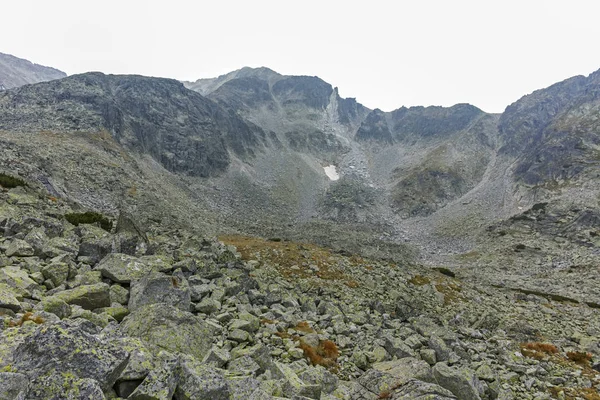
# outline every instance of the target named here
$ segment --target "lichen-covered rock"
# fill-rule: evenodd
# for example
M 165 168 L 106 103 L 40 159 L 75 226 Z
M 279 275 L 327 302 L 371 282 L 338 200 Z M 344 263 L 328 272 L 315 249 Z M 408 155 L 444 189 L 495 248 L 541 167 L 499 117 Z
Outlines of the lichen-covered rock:
M 129 290 L 118 284 L 113 284 L 110 288 L 110 295 L 111 303 L 118 303 L 122 305 L 127 305 L 129 300 Z
M 141 383 L 128 398 L 133 400 L 162 399 L 171 399 L 175 391 L 180 380 L 180 362 L 178 357 L 174 355 L 162 352 L 157 355 L 158 361 L 158 366 L 154 367 Z
M 31 400 L 66 399 L 104 400 L 105 398 L 103 391 L 99 383 L 93 379 L 87 378 L 81 379 L 68 372 L 61 374 L 50 374 L 42 376 L 36 376 L 30 383 L 26 399 Z
M 85 285 L 77 287 L 73 289 L 63 291 L 53 295 L 53 297 L 62 300 L 68 304 L 81 306 L 83 308 L 89 310 L 110 306 L 110 298 L 109 285 L 102 283 L 91 285 Z
M 247 356 L 243 356 L 230 361 L 227 369 L 231 372 L 241 375 L 256 375 L 260 369 L 260 367 L 251 357 Z
M 52 313 L 62 319 L 67 317 L 71 315 L 71 306 L 61 299 L 57 297 L 52 296 L 44 298 L 40 303 L 38 307 L 43 310 L 47 312 Z
M 169 276 L 159 273 L 149 273 L 138 280 L 134 280 L 131 286 L 128 308 L 132 311 L 149 304 L 161 303 L 173 306 L 185 311 L 189 311 L 191 305 L 189 286 L 185 278 L 174 276 Z
M 17 297 L 19 295 L 7 285 L 3 283 L 0 283 L 0 308 L 6 308 L 11 310 L 17 312 L 21 310 L 21 305 Z
M 231 395 L 231 400 L 270 400 L 272 397 L 261 389 L 261 382 L 254 378 L 250 377 L 226 377 L 229 386 Z
M 305 384 L 298 376 L 290 366 L 280 363 L 275 363 L 278 371 L 274 375 L 282 380 L 282 390 L 285 397 L 303 396 L 312 399 L 319 399 L 321 395 L 321 386 L 313 384 Z
M 231 354 L 227 350 L 215 347 L 212 347 L 206 355 L 202 361 L 204 363 L 212 366 L 218 368 L 223 368 L 231 359 Z
M 4 283 L 16 292 L 18 296 L 27 297 L 31 297 L 34 291 L 40 290 L 39 284 L 33 280 L 25 270 L 17 266 L 9 266 L 0 269 L 0 283 Z
M 25 396 L 27 392 L 29 384 L 29 378 L 25 375 L 20 373 L 8 372 L 0 372 L 0 399 L 13 400 L 24 400 L 27 398 Z
M 190 357 L 182 356 L 181 361 L 181 379 L 176 390 L 176 398 L 183 400 L 208 399 L 221 400 L 230 400 L 230 391 L 228 383 L 221 372 L 202 363 Z
M 392 399 L 413 400 L 451 400 L 458 399 L 450 391 L 438 385 L 417 380 L 411 380 L 399 388 L 393 390 Z
M 214 299 L 207 297 L 195 306 L 195 310 L 201 313 L 208 314 L 212 314 L 220 310 L 221 308 L 221 303 Z
M 136 257 L 120 253 L 111 253 L 104 257 L 95 269 L 101 271 L 103 277 L 111 279 L 113 282 L 122 283 L 130 283 L 131 281 L 140 279 L 149 273 L 155 270 L 152 265 L 147 264 Z
M 433 379 L 430 366 L 424 361 L 408 357 L 397 360 L 378 363 L 373 364 L 372 369 L 369 370 L 358 379 L 358 383 L 370 392 L 375 393 L 381 393 L 403 385 L 412 379 L 425 380 L 432 381 Z
M 414 357 L 414 351 L 404 343 L 402 339 L 395 337 L 385 337 L 385 342 L 384 347 L 387 352 L 393 357 L 401 358 L 408 357 Z
M 31 378 L 47 375 L 51 377 L 56 375 L 69 374 L 79 379 L 89 378 L 98 382 L 102 390 L 108 390 L 112 386 L 127 364 L 129 354 L 113 344 L 107 339 L 100 338 L 98 329 L 88 322 L 79 320 L 75 321 L 64 320 L 56 324 L 49 325 L 45 324 L 41 325 L 21 343 L 14 349 L 14 367 Z
M 434 366 L 432 370 L 435 381 L 441 386 L 449 390 L 460 399 L 471 400 L 481 400 L 480 394 L 482 394 L 484 390 L 480 382 L 474 373 L 474 372 L 466 368 L 453 368 L 444 363 L 439 363 Z
M 80 257 L 86 257 L 90 259 L 91 263 L 96 263 L 98 262 L 111 252 L 113 244 L 113 238 L 109 233 L 97 226 L 86 224 L 80 224 L 77 228 L 77 232 L 80 237 L 80 243 L 78 255 Z
M 66 263 L 62 262 L 51 262 L 51 263 L 43 267 L 41 271 L 45 279 L 51 280 L 54 286 L 57 287 L 66 282 L 69 275 L 70 266 Z
M 23 240 L 19 239 L 16 239 L 11 242 L 6 251 L 6 255 L 10 257 L 12 256 L 23 257 L 29 257 L 35 255 L 35 250 L 30 244 Z
M 167 350 L 173 352 L 180 352 L 189 354 L 201 360 L 210 349 L 215 335 L 219 332 L 219 327 L 207 322 L 196 316 L 172 306 L 163 304 L 153 304 L 137 309 L 125 318 L 119 327 L 122 333 L 134 337 L 138 337 L 144 340 L 150 348 Z

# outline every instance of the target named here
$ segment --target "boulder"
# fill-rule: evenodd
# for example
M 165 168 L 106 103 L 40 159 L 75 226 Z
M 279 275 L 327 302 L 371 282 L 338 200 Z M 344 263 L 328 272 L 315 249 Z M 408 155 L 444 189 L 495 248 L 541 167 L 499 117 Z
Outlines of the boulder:
M 35 251 L 33 247 L 27 242 L 23 240 L 19 239 L 14 239 L 9 245 L 6 251 L 6 255 L 10 257 L 14 256 L 21 257 L 29 257 L 35 255 Z
M 93 310 L 99 308 L 110 306 L 110 298 L 109 285 L 102 283 L 91 285 L 85 285 L 77 287 L 73 289 L 63 291 L 51 296 L 54 298 L 62 300 L 68 304 L 77 305 L 87 310 Z
M 457 397 L 462 400 L 481 400 L 480 394 L 484 392 L 484 390 L 480 382 L 474 372 L 467 368 L 462 368 L 462 369 L 450 367 L 444 363 L 439 363 L 434 366 L 432 370 L 435 381 L 441 386 L 449 390 Z
M 31 378 L 46 376 L 50 377 L 57 376 L 62 378 L 64 374 L 68 374 L 75 379 L 83 379 L 88 378 L 97 382 L 103 390 L 109 390 L 113 385 L 127 364 L 129 354 L 114 344 L 108 339 L 98 336 L 99 330 L 89 322 L 81 320 L 73 321 L 65 320 L 52 325 L 45 324 L 40 326 L 21 343 L 17 347 L 14 351 L 14 366 L 16 370 L 26 374 Z
M 133 400 L 160 399 L 170 399 L 172 398 L 180 379 L 179 370 L 179 357 L 163 352 L 160 352 L 157 356 L 159 360 L 158 365 L 153 369 L 149 373 L 137 388 L 130 394 L 128 398 Z
M 412 400 L 451 400 L 458 399 L 450 391 L 436 384 L 423 382 L 418 380 L 410 380 L 410 381 L 393 391 L 393 399 Z
M 28 389 L 29 383 L 29 378 L 25 375 L 20 373 L 6 372 L 0 372 L 0 399 L 11 399 L 24 400 Z
M 152 304 L 137 309 L 124 319 L 120 325 L 120 331 L 127 335 L 140 338 L 152 349 L 162 349 L 173 352 L 180 352 L 192 355 L 201 361 L 211 348 L 214 336 L 220 331 L 218 326 L 207 322 L 189 312 L 185 312 L 173 306 L 164 304 Z
M 0 308 L 6 308 L 18 313 L 21 309 L 21 305 L 17 297 L 19 293 L 17 293 L 7 285 L 3 283 L 0 283 Z
M 130 283 L 131 281 L 138 280 L 151 272 L 163 270 L 166 268 L 166 264 L 150 264 L 143 261 L 136 257 L 125 254 L 117 253 L 112 253 L 104 257 L 97 266 L 96 269 L 100 271 L 103 277 L 111 279 L 113 282 L 122 283 Z
M 113 245 L 113 240 L 112 235 L 101 228 L 93 225 L 86 224 L 82 224 L 77 227 L 77 231 L 80 237 L 80 243 L 78 255 L 80 257 L 88 257 L 90 261 L 93 265 L 98 262 L 111 252 Z
M 174 275 L 169 276 L 159 273 L 150 273 L 138 280 L 134 280 L 131 286 L 129 302 L 128 306 L 131 311 L 135 310 L 146 305 L 160 303 L 167 304 L 178 308 L 184 311 L 189 311 L 191 302 L 189 287 L 187 281 L 183 278 Z
M 180 361 L 181 363 L 181 378 L 175 394 L 176 398 L 182 400 L 210 399 L 217 400 L 230 400 L 230 391 L 228 383 L 221 372 L 190 357 L 182 356 Z

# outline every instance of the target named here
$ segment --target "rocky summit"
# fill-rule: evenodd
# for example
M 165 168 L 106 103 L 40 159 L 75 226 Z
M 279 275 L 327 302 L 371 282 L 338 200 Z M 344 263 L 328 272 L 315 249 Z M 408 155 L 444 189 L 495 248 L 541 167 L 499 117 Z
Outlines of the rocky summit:
M 600 400 L 600 293 L 597 287 L 600 252 L 600 74 L 575 77 L 519 99 L 500 115 L 488 114 L 471 105 L 402 108 L 389 112 L 370 110 L 317 77 L 285 76 L 266 68 L 246 68 L 212 79 L 184 82 L 169 79 L 88 73 L 0 91 L 0 399 L 361 399 L 482 400 L 533 399 Z
M 0 90 L 10 89 L 28 84 L 30 84 L 58 79 L 66 77 L 65 73 L 54 68 L 44 66 L 32 63 L 30 61 L 13 56 L 8 54 L 0 53 Z

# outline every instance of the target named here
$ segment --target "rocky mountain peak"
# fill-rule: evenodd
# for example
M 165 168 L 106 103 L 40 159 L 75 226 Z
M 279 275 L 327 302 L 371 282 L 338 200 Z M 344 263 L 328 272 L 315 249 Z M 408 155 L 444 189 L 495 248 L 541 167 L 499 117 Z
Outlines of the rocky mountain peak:
M 44 66 L 33 63 L 27 60 L 23 59 L 4 53 L 0 53 L 0 90 L 10 89 L 21 86 L 40 82 L 63 78 L 67 76 L 65 73 L 54 68 Z

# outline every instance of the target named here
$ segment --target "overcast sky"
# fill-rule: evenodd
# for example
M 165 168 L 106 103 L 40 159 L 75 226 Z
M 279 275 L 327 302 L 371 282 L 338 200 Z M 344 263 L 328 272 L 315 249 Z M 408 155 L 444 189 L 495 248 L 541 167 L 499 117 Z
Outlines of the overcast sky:
M 114 0 L 93 1 L 71 0 L 6 0 L 0 6 L 0 51 L 57 68 L 71 74 L 92 71 L 157 76 L 188 80 L 217 76 L 245 66 L 266 66 L 283 74 L 315 75 L 338 87 L 343 97 L 354 97 L 366 106 L 390 111 L 404 105 L 450 105 L 467 101 L 489 112 L 499 112 L 523 95 L 574 75 L 586 75 L 600 68 L 600 22 L 600 2 L 596 0 L 545 1 L 539 0 L 502 1 L 480 0 L 399 1 L 277 0 L 150 1 Z

